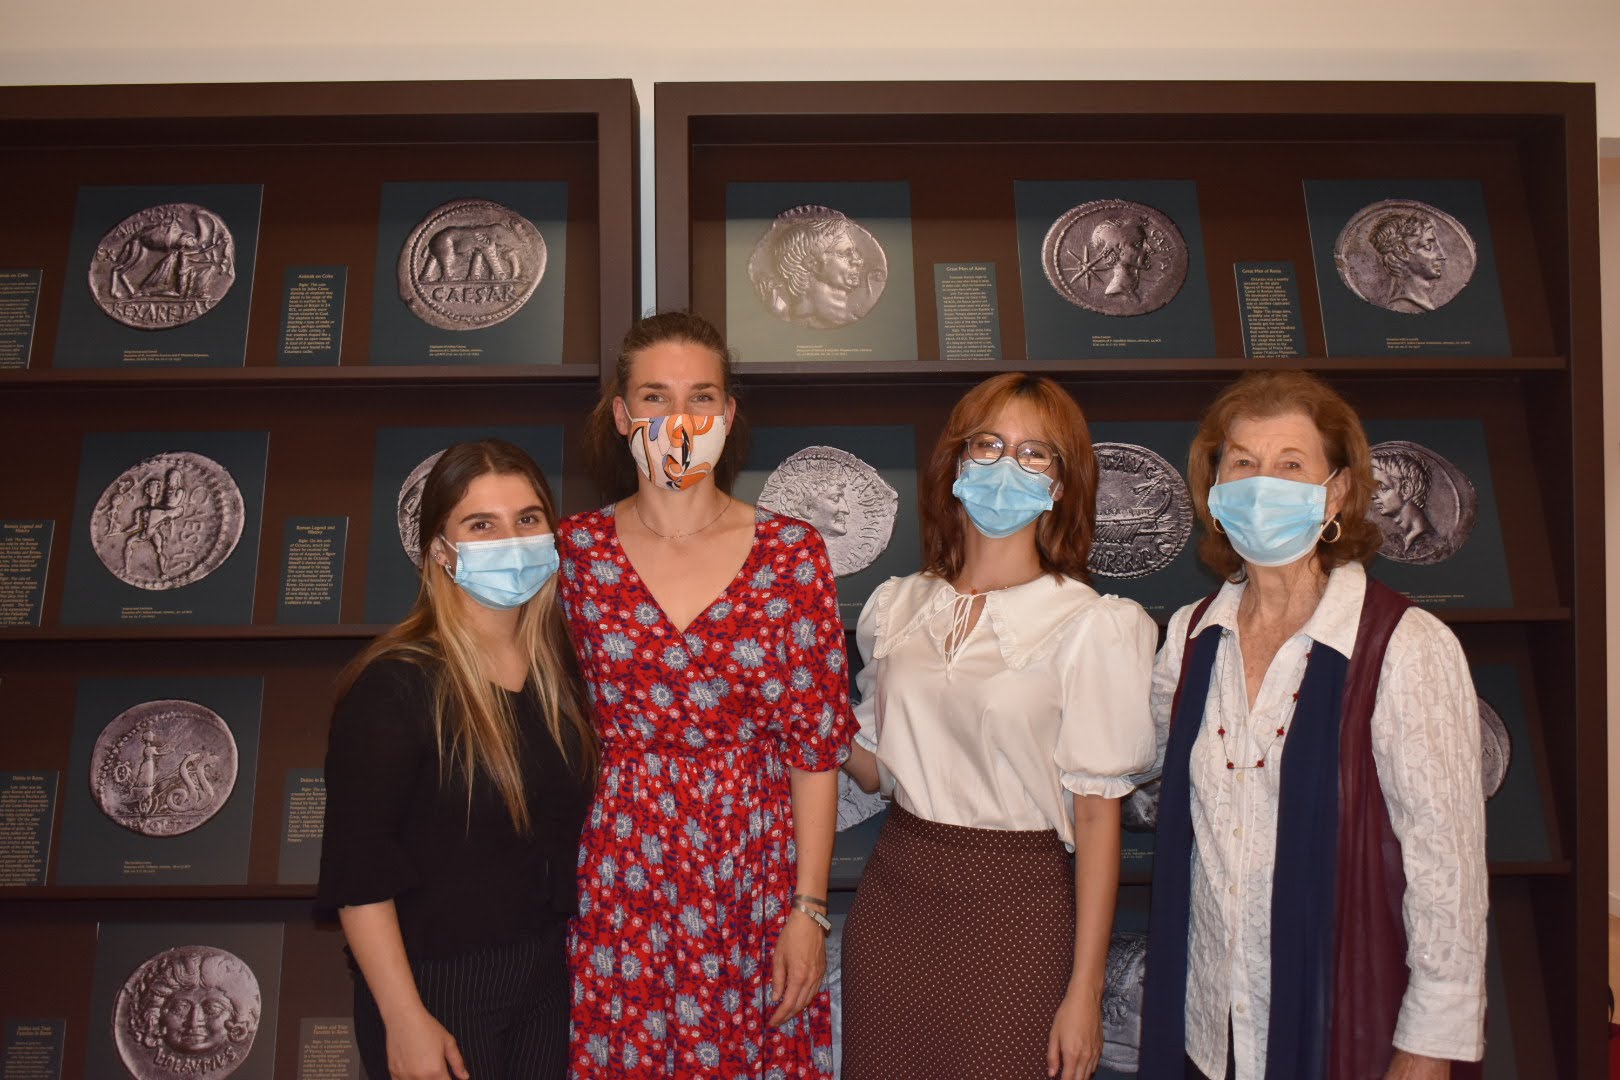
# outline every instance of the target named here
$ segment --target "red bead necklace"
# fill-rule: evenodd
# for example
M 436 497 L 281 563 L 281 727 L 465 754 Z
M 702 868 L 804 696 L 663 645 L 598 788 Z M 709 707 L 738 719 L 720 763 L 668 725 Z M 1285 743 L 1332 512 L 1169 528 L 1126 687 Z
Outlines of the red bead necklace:
M 1236 766 L 1227 744 L 1226 737 L 1227 733 L 1223 723 L 1218 724 L 1217 733 L 1221 740 L 1227 770 L 1264 768 L 1268 757 L 1279 739 L 1283 738 L 1292 722 L 1292 714 L 1288 721 L 1277 727 L 1271 739 L 1254 765 Z M 1300 696 L 1300 691 L 1296 690 L 1292 696 L 1296 706 Z M 1305 656 L 1307 663 L 1312 651 L 1308 649 Z

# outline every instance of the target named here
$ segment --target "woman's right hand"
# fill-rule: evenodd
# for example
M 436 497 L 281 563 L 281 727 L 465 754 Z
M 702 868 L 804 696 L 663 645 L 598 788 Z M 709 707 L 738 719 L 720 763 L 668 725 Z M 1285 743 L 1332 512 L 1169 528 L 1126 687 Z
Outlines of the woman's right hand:
M 385 1023 L 388 1067 L 391 1080 L 449 1080 L 452 1076 L 457 1080 L 471 1080 L 454 1037 L 425 1008 L 413 1015 L 393 1023 Z

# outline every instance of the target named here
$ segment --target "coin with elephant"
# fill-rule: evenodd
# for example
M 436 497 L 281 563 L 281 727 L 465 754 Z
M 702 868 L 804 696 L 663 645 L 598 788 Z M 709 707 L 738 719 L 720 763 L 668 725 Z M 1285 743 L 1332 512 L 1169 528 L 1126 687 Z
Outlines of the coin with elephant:
M 229 558 L 242 536 L 245 506 L 241 491 L 226 466 L 202 454 L 185 450 L 154 454 L 123 470 L 103 491 L 92 512 L 88 530 L 96 554 L 108 571 L 126 584 L 153 591 L 181 588 L 206 578 Z
M 222 1080 L 236 1071 L 249 1057 L 259 1030 L 263 1005 L 259 980 L 246 962 L 228 950 L 206 945 L 182 945 L 155 954 L 129 974 L 117 996 L 111 1020 L 118 1055 L 130 1075 L 138 1080 L 167 1080 L 176 1076 L 197 1080 Z
M 206 207 L 185 201 L 147 207 L 123 219 L 100 239 L 88 270 L 88 285 L 98 307 L 115 320 L 138 330 L 165 330 L 191 322 L 212 310 L 227 294 L 236 280 L 236 249 L 233 234 L 222 217 Z
M 535 292 L 546 271 L 548 250 L 544 236 L 528 218 L 507 206 L 488 198 L 455 199 L 430 211 L 410 233 L 399 255 L 397 277 L 400 297 L 419 319 L 437 328 L 449 330 L 476 330 L 499 323 L 516 314 Z
M 95 803 L 108 819 L 132 832 L 154 837 L 177 836 L 204 825 L 225 805 L 234 790 L 238 768 L 238 747 L 229 726 L 216 712 L 198 703 L 177 699 L 147 701 L 122 711 L 107 724 L 96 740 L 92 754 L 89 782 Z

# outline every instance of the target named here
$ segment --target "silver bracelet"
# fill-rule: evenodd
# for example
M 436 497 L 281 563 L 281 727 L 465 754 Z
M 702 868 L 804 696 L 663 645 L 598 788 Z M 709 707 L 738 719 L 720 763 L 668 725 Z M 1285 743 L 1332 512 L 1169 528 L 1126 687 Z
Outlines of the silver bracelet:
M 826 933 L 830 933 L 832 929 L 832 924 L 827 916 L 808 903 L 797 900 L 793 904 L 793 909 L 807 915 Z

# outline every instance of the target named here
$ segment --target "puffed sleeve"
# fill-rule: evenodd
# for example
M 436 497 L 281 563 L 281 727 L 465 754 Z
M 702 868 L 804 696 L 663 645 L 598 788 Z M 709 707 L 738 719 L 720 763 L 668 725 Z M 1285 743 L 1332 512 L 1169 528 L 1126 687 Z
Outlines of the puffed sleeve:
M 1382 668 L 1372 727 L 1374 756 L 1394 831 L 1400 843 L 1406 882 L 1403 904 L 1410 974 L 1396 1025 L 1394 1045 L 1413 1054 L 1472 1062 L 1483 1056 L 1488 883 L 1477 698 L 1468 664 L 1456 636 L 1428 612 L 1410 608 L 1392 635 Z
M 817 531 L 805 524 L 803 539 L 794 544 L 788 563 L 792 586 L 787 593 L 791 606 L 785 646 L 789 685 L 784 699 L 790 712 L 783 726 L 783 759 L 790 767 L 813 773 L 838 768 L 847 758 L 855 724 L 850 705 L 844 626 L 838 605 L 835 579 L 823 540 Z
M 325 767 L 327 794 L 317 909 L 325 912 L 392 899 L 420 882 L 420 870 L 400 838 L 425 755 L 433 754 L 426 676 L 418 666 L 395 658 L 371 662 L 335 708 L 331 724 Z
M 1083 623 L 1059 651 L 1063 699 L 1056 757 L 1064 788 L 1075 794 L 1114 798 L 1124 797 L 1134 788 L 1136 776 L 1153 763 L 1155 742 L 1150 696 L 1157 627 L 1138 603 L 1114 597 L 1099 598 L 1082 616 Z
M 881 723 L 878 715 L 877 664 L 874 657 L 877 641 L 884 628 L 898 578 L 891 577 L 876 589 L 863 607 L 856 629 L 856 642 L 862 661 L 862 667 L 855 680 L 859 699 L 853 710 L 858 726 L 853 740 L 867 750 L 876 754 Z

